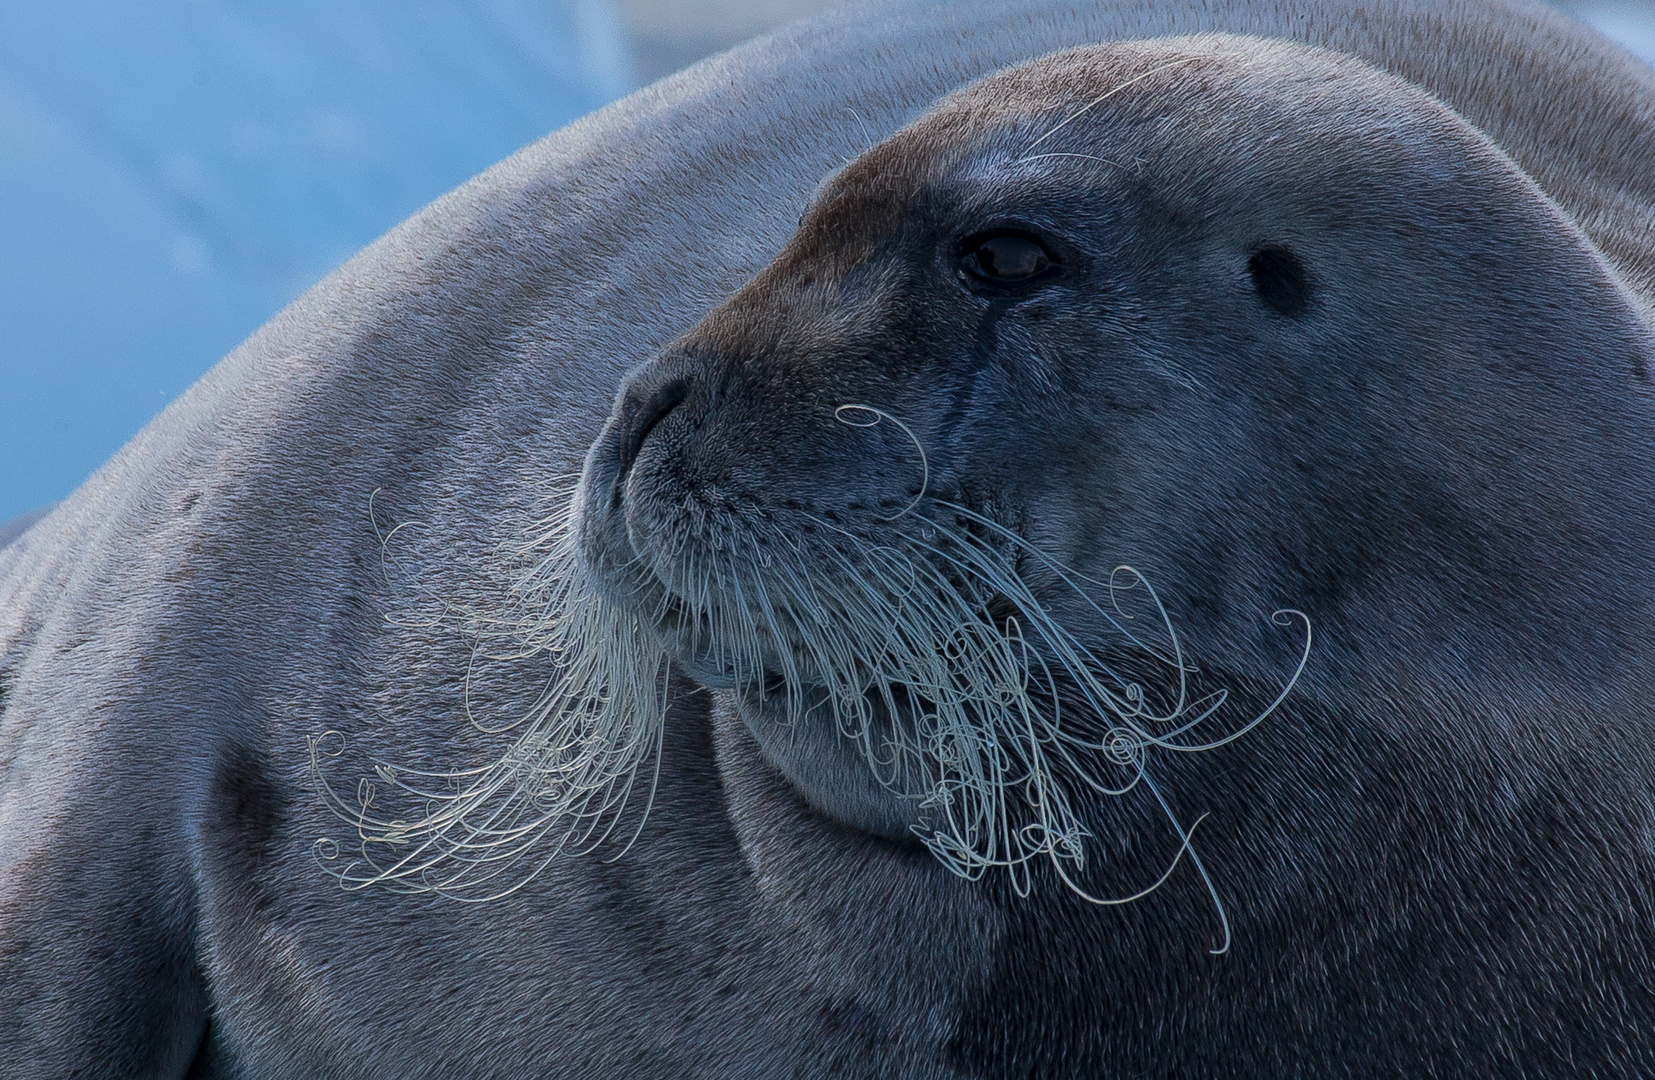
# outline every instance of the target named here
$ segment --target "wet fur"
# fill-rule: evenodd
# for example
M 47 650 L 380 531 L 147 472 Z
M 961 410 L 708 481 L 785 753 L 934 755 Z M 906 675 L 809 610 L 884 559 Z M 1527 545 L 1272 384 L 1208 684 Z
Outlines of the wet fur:
M 1087 11 L 996 5 L 851 9 L 676 77 L 548 139 L 459 190 L 364 253 L 234 353 L 49 518 L 0 553 L 0 987 L 0 1048 L 16 1075 L 297 1076 L 466 1076 L 1632 1075 L 1652 1068 L 1651 752 L 1647 717 L 1652 535 L 1647 342 L 1655 140 L 1650 72 L 1541 7 L 1236 5 L 1194 14 L 1150 4 Z M 1182 431 L 1229 465 L 1229 493 L 1180 510 L 1185 528 L 1108 539 L 1156 555 L 1149 572 L 1213 679 L 1244 703 L 1270 700 L 1291 651 L 1236 632 L 1283 603 L 1304 607 L 1318 628 L 1316 661 L 1284 711 L 1218 755 L 1177 761 L 1162 775 L 1186 819 L 1212 808 L 1201 842 L 1234 922 L 1235 946 L 1214 958 L 1210 899 L 1196 874 L 1177 873 L 1148 902 L 1098 910 L 1042 877 L 1025 900 L 1004 879 L 960 880 L 918 846 L 892 845 L 824 820 L 770 767 L 737 715 L 680 675 L 668 685 L 658 794 L 624 859 L 562 859 L 512 895 L 482 906 L 338 887 L 313 857 L 314 840 L 338 827 L 311 785 L 305 737 L 331 728 L 345 739 L 331 775 L 371 776 L 370 753 L 436 771 L 494 759 L 508 740 L 471 726 L 528 714 L 550 674 L 544 658 L 482 651 L 449 615 L 498 609 L 527 567 L 515 554 L 603 427 L 623 374 L 689 329 L 782 251 L 822 177 L 944 95 L 997 68 L 1071 45 L 1207 30 L 1296 38 L 1346 51 L 1425 89 L 1487 134 L 1506 184 L 1457 236 L 1543 334 L 1533 349 L 1484 353 L 1497 312 L 1429 310 L 1484 366 L 1377 418 L 1331 406 L 1399 385 L 1281 346 L 1237 384 L 1280 411 L 1264 427 L 1185 416 Z M 1178 845 L 1147 805 L 1119 804 L 1100 860 L 1129 881 L 1160 873 Z M 1374 296 L 1409 318 L 1408 259 L 1367 268 Z M 1151 351 L 1163 384 L 1226 388 L 1171 347 Z M 891 476 L 895 513 L 911 499 L 912 460 L 892 441 Z M 1502 228 L 1549 239 L 1514 263 Z M 1073 537 L 1033 537 L 1072 562 Z M 1154 460 L 1196 462 L 1175 439 Z M 1228 542 L 1234 521 L 1274 524 Z M 1453 391 L 1503 386 L 1499 403 Z

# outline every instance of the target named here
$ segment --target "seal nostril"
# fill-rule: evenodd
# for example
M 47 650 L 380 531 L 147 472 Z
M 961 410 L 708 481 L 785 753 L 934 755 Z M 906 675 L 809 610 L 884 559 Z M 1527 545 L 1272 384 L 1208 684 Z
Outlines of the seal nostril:
M 660 422 L 687 398 L 689 386 L 688 380 L 681 377 L 673 377 L 652 386 L 629 389 L 622 402 L 619 411 L 622 433 L 618 449 L 622 477 L 630 470 L 649 435 Z

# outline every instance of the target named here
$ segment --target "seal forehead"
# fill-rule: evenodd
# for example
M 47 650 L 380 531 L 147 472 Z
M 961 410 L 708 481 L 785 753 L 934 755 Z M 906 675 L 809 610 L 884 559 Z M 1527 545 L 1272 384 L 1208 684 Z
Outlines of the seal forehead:
M 1075 159 L 1084 157 L 1136 173 L 1179 174 L 1204 190 L 1221 173 L 1221 188 L 1266 178 L 1284 169 L 1305 170 L 1327 187 L 1342 188 L 1355 177 L 1328 173 L 1316 159 L 1335 143 L 1346 166 L 1376 175 L 1408 170 L 1413 154 L 1397 150 L 1426 138 L 1480 157 L 1492 145 L 1440 103 L 1418 89 L 1353 57 L 1284 41 L 1221 34 L 1092 45 L 1058 52 L 994 74 L 941 100 L 932 110 L 852 162 L 824 184 L 775 271 L 832 276 L 876 257 L 882 240 L 914 226 L 914 209 L 939 192 L 950 191 L 938 205 L 951 202 L 963 183 L 991 201 L 995 189 L 1015 199 L 1046 186 L 1064 188 L 1079 182 Z
M 1043 138 L 1059 130 L 1051 126 L 1083 119 L 1103 120 L 1114 114 L 1134 115 L 1171 109 L 1175 114 L 1215 115 L 1285 109 L 1297 119 L 1295 104 L 1315 98 L 1320 116 L 1334 98 L 1361 112 L 1376 99 L 1407 95 L 1412 89 L 1355 58 L 1292 42 L 1226 34 L 1210 34 L 1128 42 L 1115 42 L 1060 51 L 991 75 L 946 97 L 933 110 L 896 137 L 917 136 L 927 142 L 962 146 L 1013 133 Z

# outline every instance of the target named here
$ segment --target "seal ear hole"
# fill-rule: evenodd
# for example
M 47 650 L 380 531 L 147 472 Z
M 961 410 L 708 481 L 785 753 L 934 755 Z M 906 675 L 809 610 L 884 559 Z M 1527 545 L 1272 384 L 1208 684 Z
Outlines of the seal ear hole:
M 1302 315 L 1309 303 L 1311 290 L 1303 263 L 1291 249 L 1280 246 L 1268 246 L 1257 249 L 1249 258 L 1248 269 L 1259 297 L 1268 308 L 1280 314 L 1292 317 Z

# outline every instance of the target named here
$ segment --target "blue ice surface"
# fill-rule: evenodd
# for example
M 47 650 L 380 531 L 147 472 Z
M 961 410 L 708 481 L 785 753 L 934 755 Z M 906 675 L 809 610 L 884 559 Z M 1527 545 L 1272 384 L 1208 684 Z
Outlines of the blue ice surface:
M 435 197 L 523 145 L 634 88 L 631 46 L 609 0 L 0 0 L 0 521 L 64 497 L 161 408 L 271 315 L 355 251 Z

